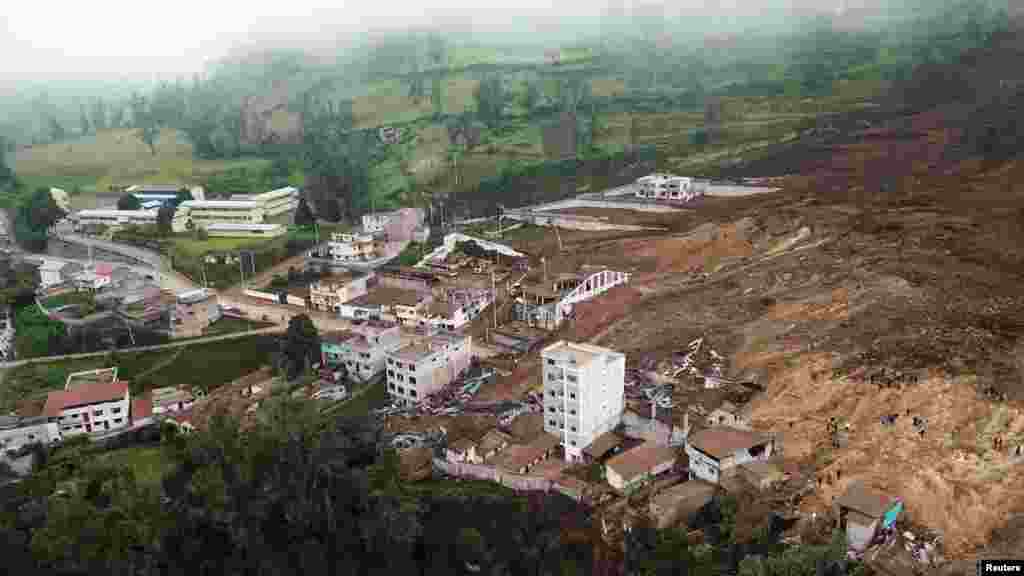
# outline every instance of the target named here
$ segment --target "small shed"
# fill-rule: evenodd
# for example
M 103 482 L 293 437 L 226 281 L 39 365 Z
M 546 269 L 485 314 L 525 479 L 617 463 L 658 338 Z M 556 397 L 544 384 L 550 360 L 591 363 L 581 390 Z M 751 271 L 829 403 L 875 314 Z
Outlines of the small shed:
M 891 530 L 903 507 L 902 501 L 881 491 L 868 486 L 862 482 L 854 482 L 834 503 L 838 520 L 838 527 L 846 532 L 848 545 L 853 550 L 862 551 L 870 545 L 880 530 Z

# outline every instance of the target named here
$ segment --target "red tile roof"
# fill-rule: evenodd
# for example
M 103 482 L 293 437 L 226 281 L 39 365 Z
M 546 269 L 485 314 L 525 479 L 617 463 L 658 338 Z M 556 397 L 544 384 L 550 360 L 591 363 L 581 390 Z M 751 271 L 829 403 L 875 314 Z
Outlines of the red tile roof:
M 748 449 L 771 441 L 769 436 L 752 431 L 720 426 L 703 430 L 693 435 L 689 441 L 690 445 L 718 460 L 731 456 L 735 451 Z
M 128 383 L 124 381 L 81 386 L 70 390 L 50 391 L 42 414 L 47 417 L 55 417 L 60 415 L 61 411 L 69 408 L 123 399 L 128 391 Z
M 151 394 L 147 393 L 143 395 L 132 399 L 130 416 L 133 423 L 134 422 L 152 416 L 152 407 L 153 409 Z

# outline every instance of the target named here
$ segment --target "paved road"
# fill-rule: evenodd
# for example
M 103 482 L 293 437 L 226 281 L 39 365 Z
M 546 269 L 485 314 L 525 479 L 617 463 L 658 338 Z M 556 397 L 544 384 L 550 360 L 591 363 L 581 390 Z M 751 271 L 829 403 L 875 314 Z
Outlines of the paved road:
M 229 334 L 210 336 L 172 342 L 167 344 L 117 349 L 118 353 L 142 352 L 164 350 L 193 345 L 241 338 L 254 335 L 279 333 L 285 330 L 284 326 L 280 326 Z M 48 363 L 53 361 L 99 357 L 107 355 L 108 351 L 94 352 L 33 358 L 9 362 L 0 362 L 0 370 L 4 370 L 32 364 Z
M 90 246 L 111 252 L 117 253 L 146 263 L 160 271 L 160 283 L 162 288 L 177 293 L 195 289 L 200 287 L 187 277 L 172 269 L 168 260 L 158 253 L 122 243 L 112 242 L 88 237 L 63 231 L 59 231 L 52 236 L 69 243 Z

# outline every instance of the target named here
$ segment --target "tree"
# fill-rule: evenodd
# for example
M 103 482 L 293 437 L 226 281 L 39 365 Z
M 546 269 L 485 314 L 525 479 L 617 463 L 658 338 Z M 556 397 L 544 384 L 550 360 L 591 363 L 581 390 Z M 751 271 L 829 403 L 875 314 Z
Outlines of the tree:
M 106 101 L 102 98 L 96 98 L 93 103 L 92 118 L 92 125 L 95 131 L 99 132 L 108 128 L 108 115 Z
M 208 232 L 204 226 L 197 226 L 194 230 L 194 236 L 197 241 L 205 241 L 209 239 Z
M 536 81 L 532 80 L 527 80 L 523 94 L 522 105 L 526 110 L 528 114 L 533 114 L 535 111 L 539 102 L 541 93 Z
M 500 128 L 505 101 L 505 95 L 501 76 L 497 74 L 492 74 L 481 80 L 474 92 L 477 115 L 479 119 L 492 129 Z
M 49 129 L 50 137 L 52 142 L 58 142 L 64 139 L 66 134 L 65 129 L 57 119 L 56 117 L 52 116 L 49 119 Z
M 315 221 L 315 218 L 305 198 L 300 198 L 294 217 L 294 222 L 296 226 L 304 227 L 313 225 Z
M 118 199 L 117 206 L 118 210 L 137 210 L 141 209 L 141 201 L 134 195 L 129 193 L 125 193 Z
M 90 121 L 84 105 L 83 103 L 81 107 L 80 124 L 80 131 L 81 135 L 87 135 L 92 132 Z
M 158 209 L 157 216 L 157 228 L 159 233 L 166 236 L 172 233 L 172 223 L 176 210 L 176 206 L 169 202 L 164 204 Z
M 15 177 L 13 172 L 7 164 L 6 159 L 6 155 L 8 151 L 6 138 L 2 135 L 0 135 L 0 190 L 10 187 L 15 181 Z
M 286 374 L 289 379 L 294 379 L 308 368 L 312 363 L 316 362 L 320 355 L 320 339 L 317 329 L 308 315 L 300 314 L 292 317 L 289 321 L 288 327 L 283 339 L 281 352 L 285 362 Z

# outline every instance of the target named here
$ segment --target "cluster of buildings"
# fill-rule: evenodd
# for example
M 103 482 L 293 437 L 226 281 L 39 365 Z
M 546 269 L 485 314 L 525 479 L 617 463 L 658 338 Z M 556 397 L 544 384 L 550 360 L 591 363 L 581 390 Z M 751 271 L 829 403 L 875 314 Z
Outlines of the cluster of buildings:
M 403 208 L 398 210 L 386 212 L 377 212 L 363 215 L 361 230 L 349 233 L 333 233 L 328 241 L 310 251 L 309 257 L 341 265 L 350 264 L 361 264 L 378 261 L 393 256 L 386 251 L 390 243 L 425 242 L 429 236 L 429 227 L 426 223 L 423 209 Z
M 249 195 L 234 195 L 228 200 L 207 200 L 201 186 L 189 189 L 191 199 L 179 203 L 172 218 L 172 231 L 178 233 L 202 226 L 211 237 L 275 237 L 286 233 L 286 227 L 280 224 L 269 223 L 264 220 L 293 211 L 299 204 L 299 192 L 297 188 L 287 187 L 259 194 Z M 175 186 L 132 186 L 125 190 L 140 201 L 143 209 L 137 210 L 100 209 L 78 211 L 70 217 L 77 231 L 94 224 L 110 227 L 119 227 L 129 225 L 156 225 L 159 210 L 165 203 L 175 200 L 182 188 Z

